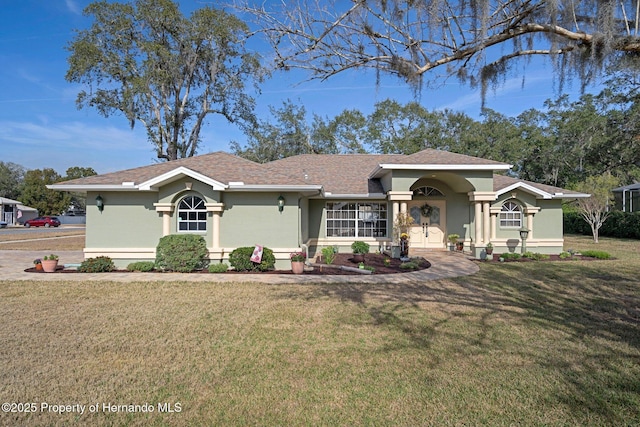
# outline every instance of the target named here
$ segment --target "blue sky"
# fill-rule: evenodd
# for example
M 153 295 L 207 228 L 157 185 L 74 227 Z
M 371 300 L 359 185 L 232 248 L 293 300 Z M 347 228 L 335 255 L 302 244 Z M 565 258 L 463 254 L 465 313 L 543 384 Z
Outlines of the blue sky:
M 131 130 L 126 120 L 118 114 L 106 119 L 91 109 L 76 109 L 75 98 L 81 87 L 65 82 L 68 52 L 64 49 L 74 34 L 73 30 L 89 27 L 91 21 L 81 13 L 90 0 L 22 0 L 2 3 L 0 19 L 0 146 L 0 161 L 17 163 L 28 169 L 52 168 L 62 175 L 71 166 L 92 167 L 100 174 L 149 164 L 158 161 L 141 125 Z M 309 114 L 333 117 L 345 109 L 357 109 L 368 115 L 376 103 L 389 97 L 403 103 L 413 100 L 412 92 L 401 80 L 387 77 L 377 88 L 375 74 L 356 71 L 322 82 L 302 82 L 306 76 L 298 73 L 278 73 L 262 85 L 262 94 L 257 97 L 257 115 L 266 120 L 269 105 L 280 106 L 287 99 L 304 104 Z M 542 108 L 546 99 L 555 98 L 551 66 L 538 65 L 529 70 L 523 89 L 521 76 L 510 79 L 497 93 L 488 95 L 486 106 L 508 116 L 515 116 L 528 108 Z M 479 118 L 481 102 L 479 93 L 452 81 L 435 90 L 425 90 L 419 100 L 428 110 L 449 108 Z M 229 142 L 235 140 L 243 146 L 245 139 L 235 126 L 212 116 L 201 134 L 203 142 L 198 153 L 229 150 Z M 189 10 L 203 5 L 197 0 L 181 0 L 182 9 Z

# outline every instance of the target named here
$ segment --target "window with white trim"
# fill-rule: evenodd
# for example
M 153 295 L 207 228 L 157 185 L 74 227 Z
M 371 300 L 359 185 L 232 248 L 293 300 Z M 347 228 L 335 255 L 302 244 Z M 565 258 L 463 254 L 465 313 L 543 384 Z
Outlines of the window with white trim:
M 367 202 L 363 203 L 349 202 L 328 202 L 326 205 L 326 237 L 387 237 L 387 203 L 373 203 Z
M 520 205 L 514 202 L 508 201 L 503 204 L 501 211 L 499 214 L 500 224 L 501 227 L 510 228 L 522 228 L 522 210 Z
M 205 203 L 200 197 L 194 196 L 187 196 L 179 202 L 177 213 L 178 223 L 178 232 L 205 232 L 207 224 L 207 213 Z

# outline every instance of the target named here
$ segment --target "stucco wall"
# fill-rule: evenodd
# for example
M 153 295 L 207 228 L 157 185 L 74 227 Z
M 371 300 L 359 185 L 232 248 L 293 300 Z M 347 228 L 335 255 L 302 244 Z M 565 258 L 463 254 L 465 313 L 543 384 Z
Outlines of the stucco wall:
M 86 248 L 141 248 L 150 247 L 155 248 L 162 234 L 162 223 L 160 215 L 156 212 L 154 204 L 157 200 L 157 193 L 131 192 L 106 192 L 96 193 L 90 191 L 87 195 L 87 200 L 94 200 L 99 193 L 104 201 L 104 210 L 100 213 L 94 203 L 87 203 Z
M 281 193 L 225 193 L 223 200 L 225 207 L 220 223 L 220 246 L 225 247 L 251 246 L 258 244 L 272 248 L 295 248 L 299 246 L 300 238 L 298 231 L 300 224 L 298 201 L 297 195 L 292 193 L 282 193 L 285 200 L 285 206 L 282 212 L 278 211 L 277 200 Z

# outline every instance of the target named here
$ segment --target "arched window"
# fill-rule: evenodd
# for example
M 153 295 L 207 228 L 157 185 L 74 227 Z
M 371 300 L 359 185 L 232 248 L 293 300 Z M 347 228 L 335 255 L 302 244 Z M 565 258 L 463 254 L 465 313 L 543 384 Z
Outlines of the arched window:
M 416 196 L 437 197 L 444 197 L 444 194 L 438 189 L 434 187 L 428 186 L 423 186 L 425 187 L 420 187 L 414 190 L 413 191 L 413 195 Z
M 503 204 L 500 214 L 499 213 L 500 225 L 501 227 L 516 228 L 521 228 L 522 224 L 522 211 L 521 206 L 514 202 L 508 201 Z
M 206 231 L 207 219 L 207 213 L 205 203 L 200 197 L 194 196 L 187 196 L 180 201 L 178 207 L 178 231 L 183 232 Z

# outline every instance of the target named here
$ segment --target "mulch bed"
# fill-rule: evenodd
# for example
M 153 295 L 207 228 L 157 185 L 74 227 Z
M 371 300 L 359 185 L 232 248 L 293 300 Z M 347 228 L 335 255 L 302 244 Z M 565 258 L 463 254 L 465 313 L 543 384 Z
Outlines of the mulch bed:
M 412 269 L 401 268 L 400 265 L 403 264 L 399 259 L 393 259 L 381 254 L 371 253 L 365 256 L 365 265 L 374 268 L 373 274 L 391 274 L 404 273 L 426 269 L 431 267 L 431 263 L 423 258 L 414 258 L 413 261 L 418 261 L 418 268 Z M 313 270 L 305 270 L 304 275 L 365 275 L 359 272 L 352 271 L 326 266 L 326 264 L 319 263 L 314 266 Z M 359 263 L 352 260 L 353 254 L 337 254 L 332 266 L 342 266 L 354 268 L 358 268 Z M 263 272 L 240 272 L 231 270 L 224 273 L 210 273 L 207 271 L 200 271 L 196 273 L 209 274 L 233 274 L 237 275 L 248 274 L 293 274 L 292 270 L 271 270 Z M 64 269 L 60 265 L 54 273 L 78 273 L 77 269 Z M 23 270 L 26 272 L 33 273 L 45 273 L 42 271 L 38 271 L 34 267 Z M 131 273 L 127 270 L 116 270 L 111 273 Z M 385 259 L 390 259 L 390 265 L 385 265 Z

